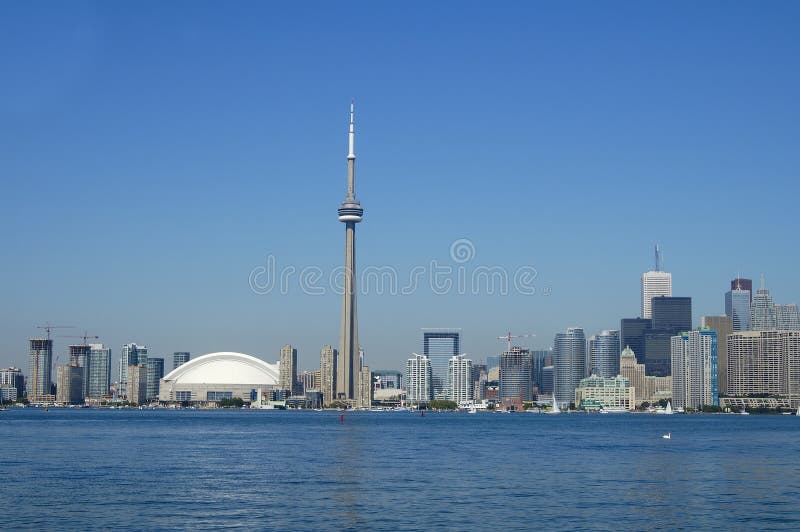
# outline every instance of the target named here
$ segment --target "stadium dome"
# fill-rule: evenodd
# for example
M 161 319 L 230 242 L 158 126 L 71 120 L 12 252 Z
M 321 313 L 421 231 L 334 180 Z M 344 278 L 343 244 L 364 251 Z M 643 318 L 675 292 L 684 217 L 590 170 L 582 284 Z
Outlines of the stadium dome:
M 263 389 L 270 389 L 278 384 L 279 374 L 279 366 L 246 354 L 230 352 L 219 352 L 204 355 L 191 360 L 176 368 L 161 379 L 159 389 L 159 400 L 167 402 L 211 402 L 226 398 L 238 397 L 249 400 L 252 390 Z

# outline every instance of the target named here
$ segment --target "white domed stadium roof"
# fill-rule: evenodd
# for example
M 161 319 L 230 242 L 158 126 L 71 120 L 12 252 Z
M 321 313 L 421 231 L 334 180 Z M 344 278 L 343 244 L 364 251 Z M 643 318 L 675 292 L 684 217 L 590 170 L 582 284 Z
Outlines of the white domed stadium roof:
M 171 381 L 177 384 L 254 384 L 277 385 L 279 377 L 279 366 L 246 354 L 231 352 L 218 352 L 200 356 L 183 364 L 166 375 L 162 380 Z

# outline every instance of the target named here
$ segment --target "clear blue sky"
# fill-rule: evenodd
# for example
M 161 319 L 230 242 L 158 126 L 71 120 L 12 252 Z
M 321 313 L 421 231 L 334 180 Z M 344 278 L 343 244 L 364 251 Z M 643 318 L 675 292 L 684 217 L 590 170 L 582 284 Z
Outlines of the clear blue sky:
M 0 4 L 0 224 L 2 228 L 0 365 L 26 365 L 27 340 L 45 320 L 86 329 L 114 349 L 115 366 L 123 342 L 147 344 L 154 355 L 234 350 L 275 361 L 284 342 L 298 345 L 302 368 L 316 369 L 322 343 L 338 344 L 340 303 L 338 295 L 307 296 L 295 286 L 288 294 L 254 295 L 248 284 L 249 273 L 272 253 L 279 266 L 317 266 L 327 273 L 343 261 L 344 229 L 335 216 L 346 187 L 346 123 L 349 100 L 356 98 L 357 194 L 366 211 L 357 233 L 358 266 L 391 265 L 407 276 L 414 265 L 451 264 L 450 243 L 469 238 L 477 253 L 468 266 L 536 267 L 537 295 L 435 295 L 427 285 L 406 296 L 368 295 L 359 298 L 360 336 L 370 366 L 402 368 L 409 353 L 421 349 L 420 327 L 463 327 L 465 351 L 478 361 L 502 347 L 494 338 L 508 330 L 539 335 L 527 345 L 549 347 L 555 331 L 582 325 L 589 335 L 639 313 L 639 276 L 652 265 L 652 244 L 662 242 L 676 295 L 693 297 L 695 318 L 724 312 L 723 293 L 736 273 L 756 279 L 763 272 L 777 302 L 799 302 L 797 217 L 800 152 L 800 5 L 796 2 L 523 2 L 502 4 L 453 2 L 388 3 L 154 2 L 4 2 Z M 69 339 L 56 340 L 62 363 Z

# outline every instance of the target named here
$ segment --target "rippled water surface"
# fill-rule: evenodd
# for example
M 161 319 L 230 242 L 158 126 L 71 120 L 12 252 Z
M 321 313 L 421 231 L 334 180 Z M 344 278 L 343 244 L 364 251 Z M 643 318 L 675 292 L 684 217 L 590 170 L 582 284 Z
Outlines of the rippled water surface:
M 108 528 L 156 529 L 160 528 L 335 529 L 570 529 L 800 529 L 800 419 L 794 416 L 706 416 L 477 414 L 349 413 L 341 424 L 337 412 L 204 411 L 52 409 L 48 412 L 32 408 L 0 411 L 0 442 L 3 475 L 0 490 L 4 527 L 65 529 Z M 660 438 L 671 431 L 671 440 Z

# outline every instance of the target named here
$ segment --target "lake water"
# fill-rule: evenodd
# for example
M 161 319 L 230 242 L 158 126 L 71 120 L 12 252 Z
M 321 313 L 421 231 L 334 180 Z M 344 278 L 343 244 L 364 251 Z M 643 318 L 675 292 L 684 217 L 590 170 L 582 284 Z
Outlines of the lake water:
M 159 529 L 192 528 L 414 530 L 446 529 L 639 530 L 690 528 L 748 530 L 800 529 L 800 419 L 794 416 L 682 415 L 592 415 L 476 414 L 348 413 L 341 424 L 338 412 L 112 410 L 27 408 L 0 412 L 0 443 L 3 476 L 0 485 L 1 528 L 67 529 L 108 528 Z

